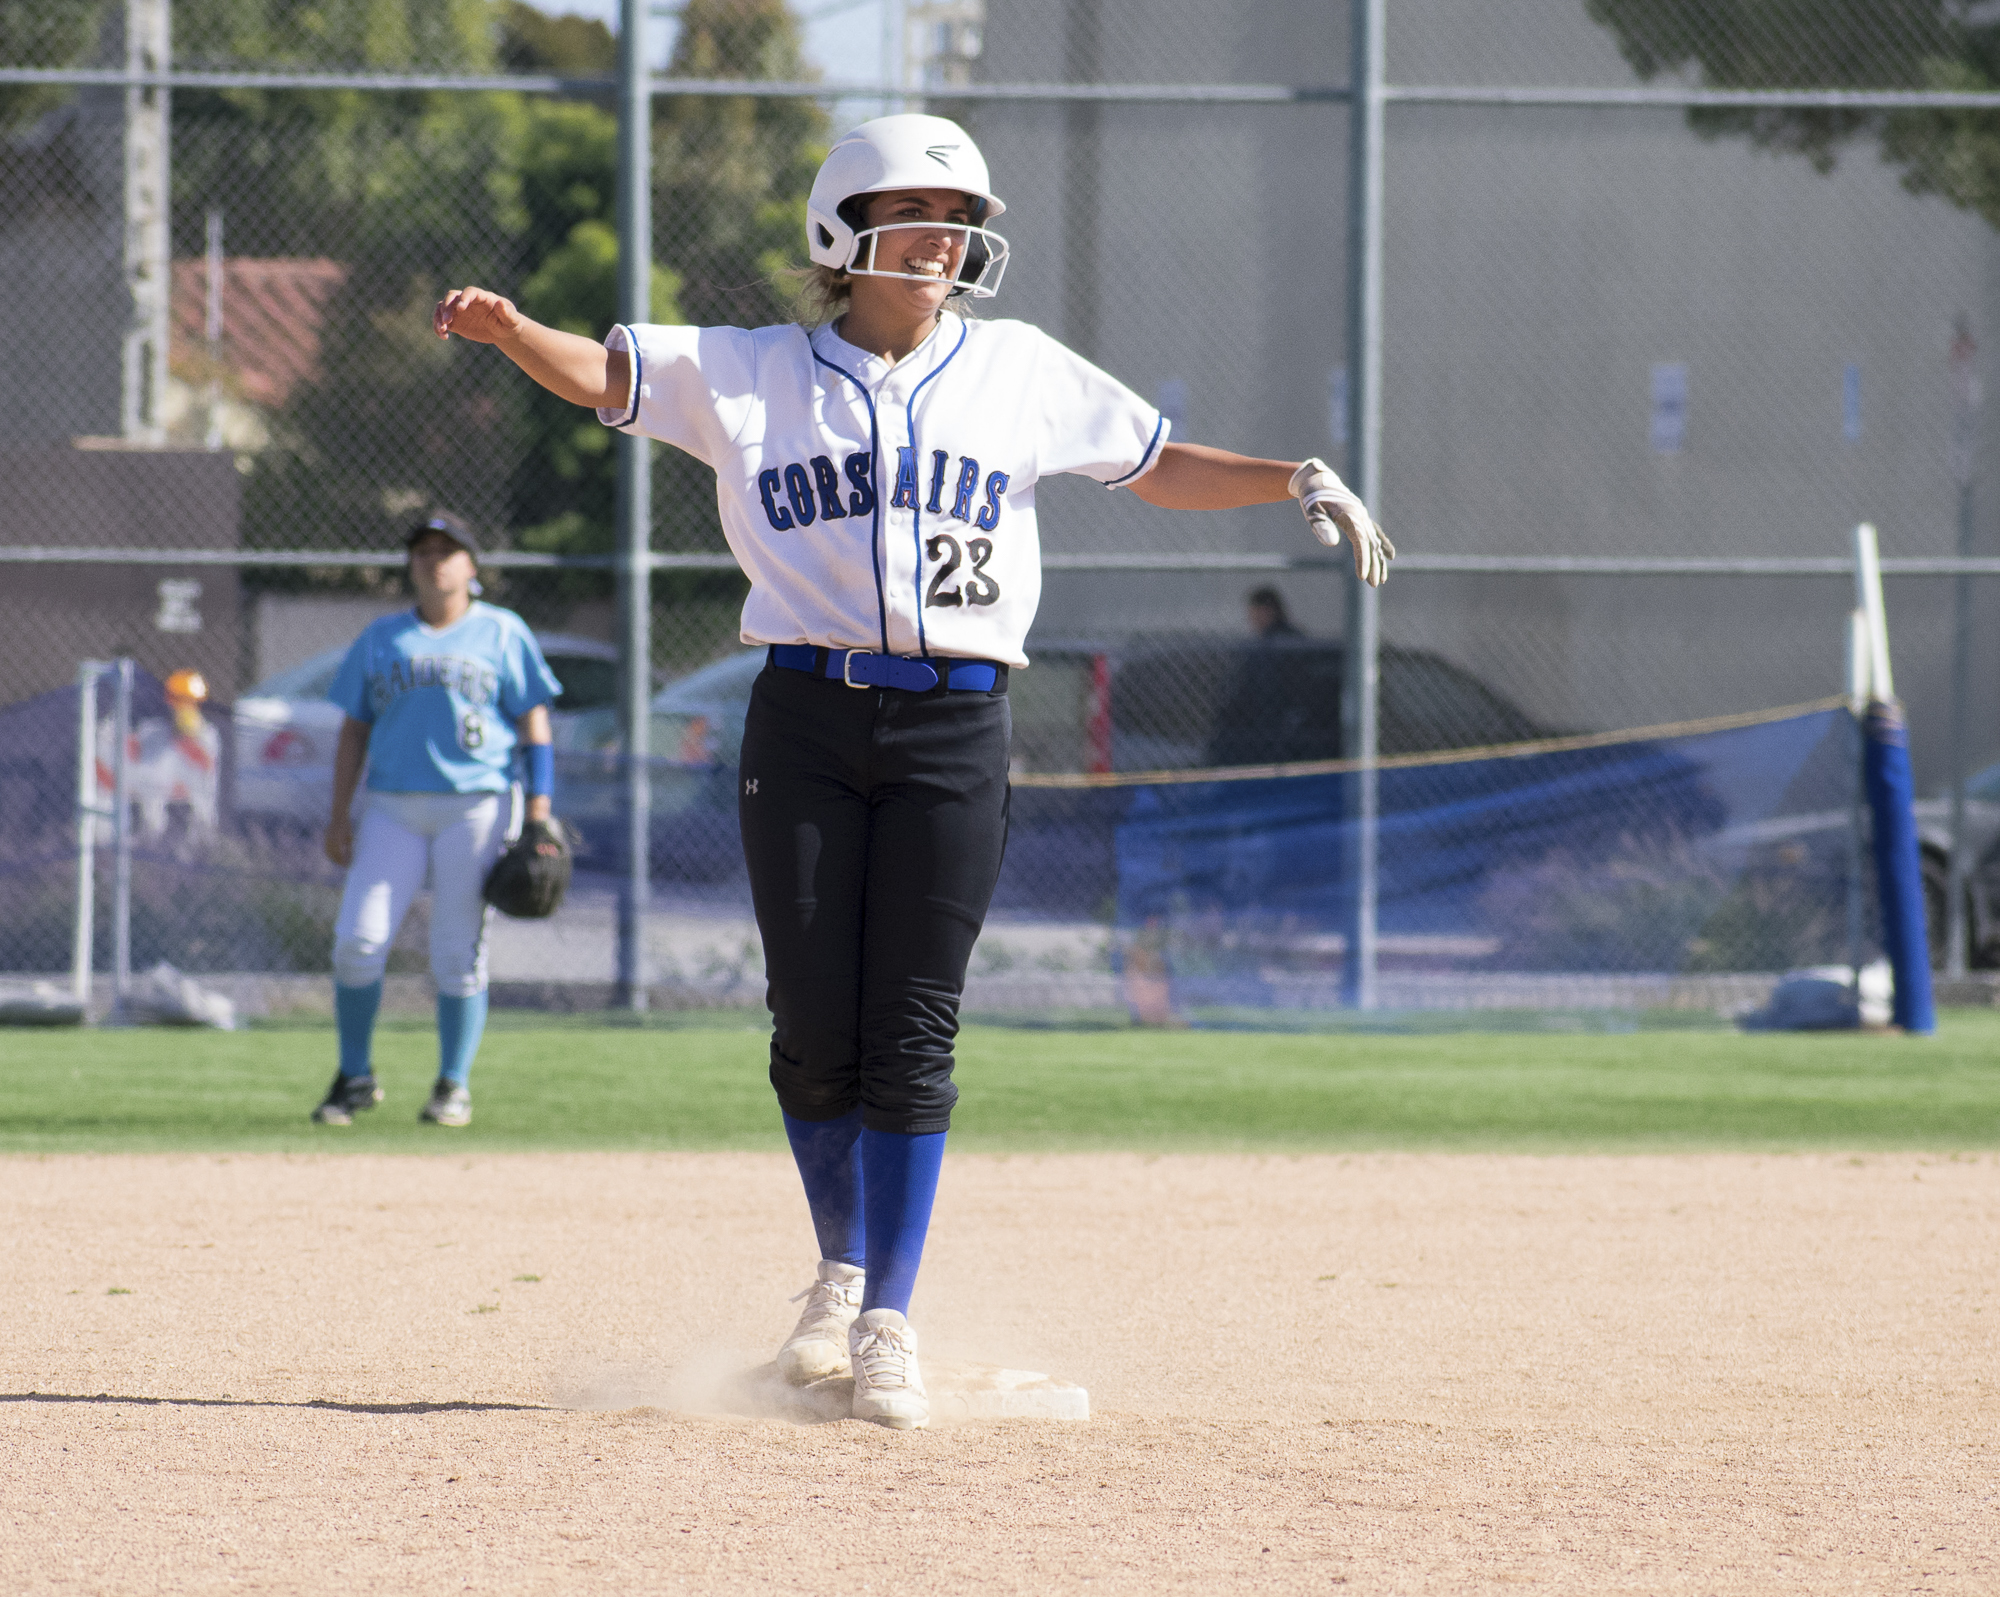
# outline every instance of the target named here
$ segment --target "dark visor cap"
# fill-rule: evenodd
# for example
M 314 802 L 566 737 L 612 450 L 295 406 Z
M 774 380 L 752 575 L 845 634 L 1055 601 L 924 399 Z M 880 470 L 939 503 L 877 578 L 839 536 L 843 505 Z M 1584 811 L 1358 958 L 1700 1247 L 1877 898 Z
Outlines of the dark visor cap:
M 463 518 L 448 512 L 437 512 L 413 526 L 405 535 L 406 549 L 412 546 L 426 534 L 433 531 L 442 532 L 476 558 L 481 552 L 478 536 Z

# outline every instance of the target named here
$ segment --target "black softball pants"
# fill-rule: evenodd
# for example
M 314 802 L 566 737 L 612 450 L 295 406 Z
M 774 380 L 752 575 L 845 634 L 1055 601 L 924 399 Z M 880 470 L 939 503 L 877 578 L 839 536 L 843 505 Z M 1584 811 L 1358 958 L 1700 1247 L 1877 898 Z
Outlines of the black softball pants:
M 945 1132 L 956 1097 L 953 1048 L 966 969 L 995 887 L 1007 836 L 1010 714 L 1005 693 L 862 689 L 769 665 L 754 683 L 742 744 L 738 791 L 741 832 L 765 958 L 773 1025 L 770 1076 L 783 1112 L 806 1122 L 836 1119 L 858 1107 L 869 1130 L 911 1134 Z

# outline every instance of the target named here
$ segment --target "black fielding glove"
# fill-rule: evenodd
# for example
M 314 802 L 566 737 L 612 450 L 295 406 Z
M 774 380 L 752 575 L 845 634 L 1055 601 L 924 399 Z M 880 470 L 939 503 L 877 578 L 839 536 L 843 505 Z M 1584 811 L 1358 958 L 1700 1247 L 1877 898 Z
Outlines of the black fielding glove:
M 572 877 L 572 853 L 566 830 L 559 821 L 526 821 L 518 840 L 495 862 L 483 885 L 483 898 L 506 915 L 517 918 L 544 918 L 553 914 L 561 904 Z

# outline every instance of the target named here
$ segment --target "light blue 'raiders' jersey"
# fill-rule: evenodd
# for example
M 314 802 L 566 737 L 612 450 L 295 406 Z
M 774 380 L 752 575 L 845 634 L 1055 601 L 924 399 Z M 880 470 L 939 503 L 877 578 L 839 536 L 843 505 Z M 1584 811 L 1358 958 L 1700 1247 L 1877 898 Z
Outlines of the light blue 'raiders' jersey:
M 534 707 L 552 702 L 561 690 L 526 623 L 512 611 L 475 601 L 466 615 L 449 628 L 433 629 L 413 609 L 379 619 L 364 630 L 342 663 L 327 696 L 350 717 L 370 725 L 368 788 L 388 792 L 495 792 L 507 790 L 517 740 L 516 722 Z

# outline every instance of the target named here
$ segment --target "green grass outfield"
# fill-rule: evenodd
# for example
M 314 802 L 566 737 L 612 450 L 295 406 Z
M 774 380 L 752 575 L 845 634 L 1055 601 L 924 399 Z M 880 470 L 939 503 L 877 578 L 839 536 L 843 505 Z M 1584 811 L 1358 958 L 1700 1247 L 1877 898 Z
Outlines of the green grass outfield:
M 1297 1150 L 1408 1149 L 1563 1151 L 1719 1148 L 1987 1148 L 2000 1146 L 2000 1012 L 1953 1011 L 1930 1040 L 1843 1034 L 1745 1035 L 1722 1029 L 1597 1032 L 1268 1033 L 968 1028 L 961 1042 L 955 1145 L 983 1149 Z M 405 1021 L 384 1023 L 376 1063 L 389 1099 L 350 1128 L 317 1128 L 306 1119 L 333 1070 L 331 1028 L 262 1028 L 237 1032 L 0 1030 L 0 1152 L 759 1148 L 783 1146 L 766 1074 L 764 1030 L 750 1017 L 624 1025 L 506 1014 L 490 1029 L 474 1075 L 475 1125 L 449 1132 L 415 1122 L 435 1066 L 431 1030 Z

